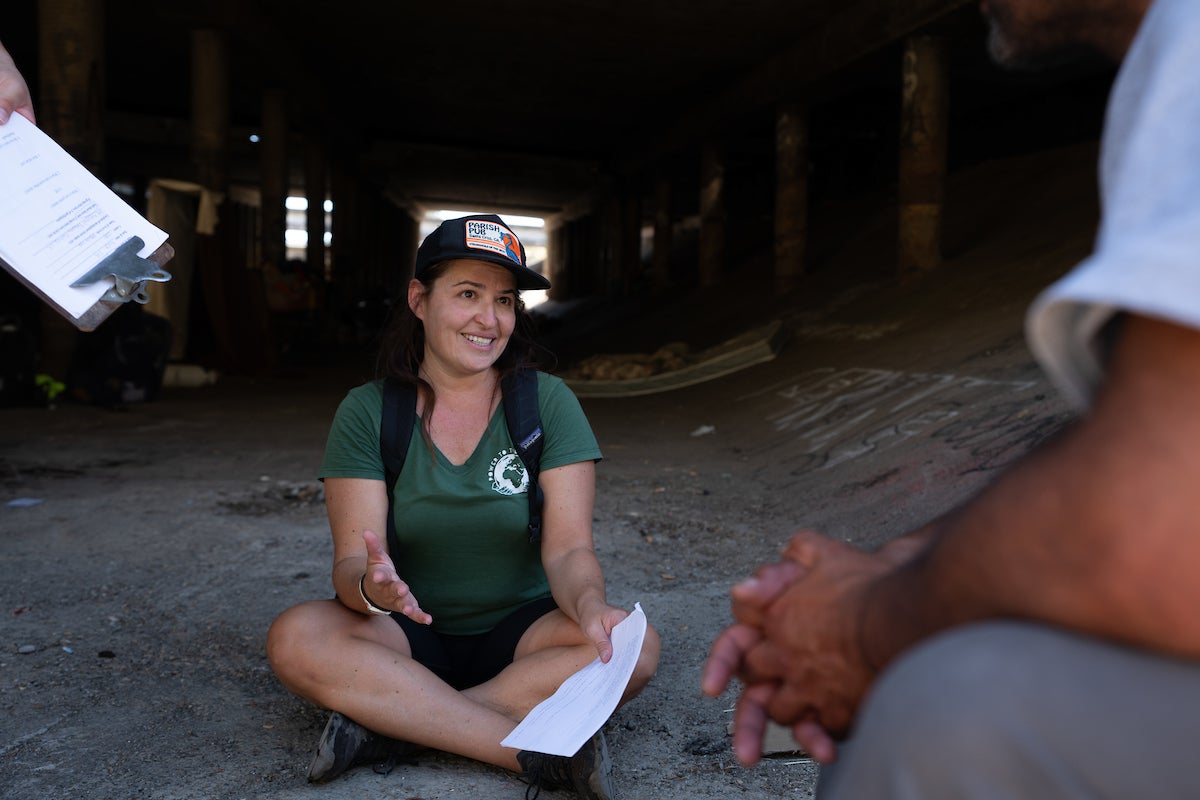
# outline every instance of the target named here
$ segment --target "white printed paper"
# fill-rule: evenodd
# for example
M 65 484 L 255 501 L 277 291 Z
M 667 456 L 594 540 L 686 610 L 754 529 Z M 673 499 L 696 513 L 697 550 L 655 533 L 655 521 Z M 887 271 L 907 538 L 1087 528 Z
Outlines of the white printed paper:
M 573 756 L 605 722 L 616 708 L 631 676 L 641 651 L 647 623 L 639 602 L 632 613 L 610 632 L 614 655 L 606 665 L 597 659 L 567 679 L 552 696 L 535 707 L 501 743 L 505 747 L 563 756 Z
M 167 240 L 167 234 L 144 219 L 34 124 L 14 113 L 7 124 L 0 126 L 0 258 L 75 318 L 81 318 L 114 283 L 108 279 L 81 289 L 70 285 L 136 234 L 146 245 L 137 255 L 146 257 Z

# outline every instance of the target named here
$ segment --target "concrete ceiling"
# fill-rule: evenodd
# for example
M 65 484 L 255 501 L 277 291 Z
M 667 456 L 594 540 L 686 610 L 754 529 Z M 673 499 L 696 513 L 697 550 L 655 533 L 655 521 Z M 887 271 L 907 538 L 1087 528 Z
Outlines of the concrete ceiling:
M 107 113 L 110 159 L 187 161 L 191 32 L 202 27 L 229 32 L 232 120 L 238 135 L 232 154 L 252 176 L 254 150 L 241 138 L 257 126 L 264 88 L 286 90 L 293 134 L 322 140 L 332 156 L 416 207 L 458 202 L 551 213 L 569 208 L 602 177 L 660 170 L 680 155 L 691 161 L 705 138 L 722 136 L 733 150 L 750 147 L 769 160 L 774 107 L 787 98 L 824 99 L 874 88 L 885 100 L 883 114 L 892 115 L 898 83 L 897 42 L 912 31 L 935 30 L 947 35 L 964 54 L 954 66 L 957 81 L 986 75 L 979 16 L 969 0 L 652 0 L 523 0 L 507 3 L 455 0 L 439 2 L 275 0 L 105 0 Z M 34 72 L 38 0 L 9 0 L 3 39 L 28 72 Z

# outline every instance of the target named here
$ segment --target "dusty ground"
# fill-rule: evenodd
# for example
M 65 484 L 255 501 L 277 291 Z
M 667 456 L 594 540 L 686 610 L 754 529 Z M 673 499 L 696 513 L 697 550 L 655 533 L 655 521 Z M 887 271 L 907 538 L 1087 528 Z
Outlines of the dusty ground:
M 384 776 L 361 768 L 324 787 L 310 787 L 303 774 L 326 714 L 285 693 L 267 668 L 262 637 L 273 616 L 291 603 L 328 594 L 330 542 L 314 476 L 333 408 L 361 373 L 343 367 L 272 380 L 224 379 L 215 386 L 167 391 L 160 401 L 112 412 L 83 406 L 0 411 L 0 501 L 34 498 L 39 504 L 0 506 L 0 795 L 9 798 L 437 798 L 521 797 L 524 786 L 498 770 L 454 757 L 433 754 Z M 784 317 L 794 336 L 777 360 L 707 384 L 646 398 L 584 402 L 607 457 L 600 467 L 595 530 L 613 601 L 630 606 L 638 600 L 664 637 L 661 671 L 642 697 L 616 714 L 606 728 L 624 798 L 810 797 L 817 769 L 804 759 L 778 758 L 745 770 L 730 755 L 725 729 L 732 697 L 708 700 L 697 689 L 698 668 L 715 633 L 728 621 L 727 587 L 776 553 L 793 529 L 809 525 L 866 547 L 875 545 L 954 505 L 1068 418 L 1030 360 L 1020 333 L 1022 311 L 1034 292 L 1087 250 L 1087 228 L 1046 210 L 1074 206 L 1055 194 L 1055 172 L 1037 169 L 1046 191 L 1001 215 L 986 215 L 1003 200 L 987 194 L 978 215 L 951 227 L 947 269 L 932 279 L 899 288 L 877 278 L 766 303 L 756 312 Z M 691 313 L 682 303 L 659 319 Z M 992 175 L 1015 179 L 1012 164 Z

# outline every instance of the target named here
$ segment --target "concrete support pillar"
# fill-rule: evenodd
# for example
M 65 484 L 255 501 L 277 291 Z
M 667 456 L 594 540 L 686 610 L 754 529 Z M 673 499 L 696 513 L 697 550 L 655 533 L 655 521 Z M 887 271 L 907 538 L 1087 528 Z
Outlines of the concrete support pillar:
M 948 76 L 944 42 L 934 36 L 920 35 L 906 39 L 902 65 L 902 103 L 900 131 L 899 184 L 898 194 L 899 210 L 898 274 L 902 280 L 937 268 L 941 263 L 941 239 L 948 132 Z
M 716 143 L 710 141 L 704 145 L 701 158 L 699 257 L 698 269 L 700 286 L 705 287 L 712 286 L 720 280 L 724 264 L 725 234 L 724 179 L 725 165 L 723 155 Z
M 227 35 L 224 31 L 201 29 L 192 32 L 191 66 L 191 124 L 192 132 L 191 151 L 195 181 L 211 190 L 222 193 L 227 189 L 230 127 L 230 111 L 229 48 Z
M 92 173 L 103 179 L 105 151 L 103 124 L 104 94 L 104 5 L 102 0 L 37 0 L 40 95 L 34 103 L 39 125 Z M 44 303 L 40 311 L 39 363 L 38 370 L 60 380 L 66 380 L 79 334 L 76 327 Z
M 658 289 L 666 287 L 670 283 L 671 261 L 671 251 L 673 243 L 672 184 L 667 177 L 661 175 L 655 180 L 654 199 L 654 224 L 652 261 L 650 275 L 651 288 Z
M 260 160 L 262 255 L 265 262 L 281 267 L 285 260 L 286 199 L 288 191 L 288 126 L 284 91 L 280 89 L 268 89 L 263 96 Z
M 100 175 L 104 165 L 105 143 L 103 124 L 104 97 L 104 0 L 38 0 L 38 39 L 40 96 L 35 104 L 39 125 L 71 154 L 95 174 Z
M 230 61 L 228 35 L 224 30 L 196 29 L 191 34 L 190 126 L 191 130 L 190 150 L 194 180 L 217 196 L 218 208 L 218 231 L 237 222 L 224 219 L 233 205 L 223 199 L 227 190 L 230 141 Z M 177 274 L 165 292 L 173 329 L 172 358 L 183 359 L 190 350 L 192 291 L 197 290 L 204 297 L 208 323 L 225 365 L 242 367 L 238 356 L 231 355 L 239 350 L 239 329 L 228 298 L 240 289 L 244 271 L 230 266 L 220 235 L 191 234 L 192 252 L 188 254 L 191 265 L 186 282 L 179 282 L 182 276 Z M 185 240 L 181 238 L 175 244 L 180 247 Z
M 325 242 L 326 220 L 325 204 L 327 197 L 327 177 L 325 157 L 321 143 L 310 137 L 305 142 L 304 168 L 307 205 L 306 223 L 307 239 L 306 258 L 308 275 L 326 278 L 326 247 Z
M 776 184 L 775 207 L 774 278 L 776 289 L 784 291 L 794 288 L 803 274 L 807 234 L 808 184 L 807 122 L 805 111 L 799 104 L 789 103 L 778 108 L 776 119 Z
M 569 296 L 569 288 L 566 275 L 567 271 L 566 266 L 567 226 L 560 222 L 552 222 L 547 219 L 547 240 L 546 275 L 551 282 L 551 288 L 548 294 L 548 298 L 556 300 L 566 300 Z
M 356 228 L 357 202 L 357 184 L 353 176 L 343 169 L 333 167 L 330 174 L 330 185 L 333 207 L 331 224 L 332 232 L 331 255 L 331 279 L 342 286 L 343 292 L 353 288 L 352 283 L 360 278 L 355 264 L 357 243 Z
M 408 253 L 407 259 L 399 259 L 403 269 L 399 273 L 399 296 L 405 294 L 407 285 L 415 273 L 415 256 L 420 243 L 420 219 L 412 212 L 405 212 L 404 217 L 404 230 L 406 234 L 406 242 L 407 246 L 404 251 Z
M 195 236 L 195 286 L 202 294 L 215 347 L 211 357 L 225 370 L 247 374 L 263 373 L 273 368 L 276 356 L 265 292 L 252 289 L 263 286 L 253 213 L 225 198 L 229 181 L 231 81 L 229 40 L 225 30 L 199 29 L 192 31 L 191 147 L 195 181 L 218 195 L 218 224 L 213 234 Z M 175 335 L 187 337 L 186 322 Z
M 619 294 L 621 290 L 621 280 L 622 276 L 621 259 L 623 248 L 622 226 L 623 218 L 621 198 L 617 185 L 607 186 L 600 209 L 601 213 L 602 239 L 602 260 L 598 267 L 597 281 L 595 285 L 601 287 L 601 291 L 610 294 Z
M 642 271 L 641 252 L 642 208 L 640 192 L 636 191 L 636 182 L 630 181 L 622 188 L 621 199 L 620 242 L 621 248 L 619 253 L 620 275 L 619 283 L 622 293 L 627 295 L 633 291 L 633 287 L 639 279 Z

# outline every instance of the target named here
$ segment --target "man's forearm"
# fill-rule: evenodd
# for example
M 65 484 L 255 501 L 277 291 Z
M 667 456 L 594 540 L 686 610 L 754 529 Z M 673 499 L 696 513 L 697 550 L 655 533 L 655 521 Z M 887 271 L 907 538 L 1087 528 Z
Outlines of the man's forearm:
M 1200 656 L 1200 580 L 1200 419 L 1200 333 L 1133 317 L 1113 357 L 1110 382 L 1090 415 L 1066 434 L 1027 458 L 974 500 L 931 525 L 926 546 L 871 588 L 861 622 L 861 639 L 870 659 L 880 667 L 913 643 L 953 625 L 990 618 L 1031 619 L 1178 654 Z

